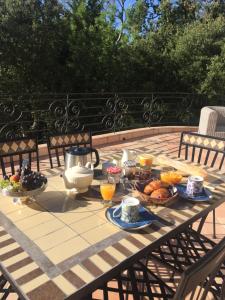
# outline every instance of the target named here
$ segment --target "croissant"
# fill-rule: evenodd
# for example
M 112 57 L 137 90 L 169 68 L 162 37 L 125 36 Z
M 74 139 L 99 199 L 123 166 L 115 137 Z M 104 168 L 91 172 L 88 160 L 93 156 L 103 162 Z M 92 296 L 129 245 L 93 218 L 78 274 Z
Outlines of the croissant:
M 151 193 L 151 197 L 154 198 L 162 199 L 169 198 L 170 196 L 170 192 L 165 188 L 160 188 L 156 190 L 155 190 Z

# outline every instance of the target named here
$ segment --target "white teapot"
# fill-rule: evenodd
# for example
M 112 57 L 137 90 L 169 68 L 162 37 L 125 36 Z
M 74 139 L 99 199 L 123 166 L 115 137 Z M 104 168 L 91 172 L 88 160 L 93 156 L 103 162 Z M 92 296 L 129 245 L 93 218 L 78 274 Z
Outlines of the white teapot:
M 74 190 L 78 193 L 84 193 L 88 191 L 88 187 L 90 186 L 93 179 L 93 169 L 91 168 L 81 166 L 81 165 L 79 162 L 78 165 L 70 168 L 64 171 L 62 175 L 62 176 L 64 180 L 65 187 L 68 189 L 76 189 Z

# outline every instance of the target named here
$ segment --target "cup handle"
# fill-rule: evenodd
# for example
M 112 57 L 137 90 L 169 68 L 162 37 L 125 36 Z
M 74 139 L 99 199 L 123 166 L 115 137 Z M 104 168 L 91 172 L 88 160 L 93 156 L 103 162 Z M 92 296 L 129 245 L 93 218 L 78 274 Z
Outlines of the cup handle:
M 116 211 L 117 213 L 122 206 L 122 204 L 120 204 L 113 212 L 113 217 L 120 217 L 121 216 L 121 212 L 118 213 L 120 214 L 116 214 Z

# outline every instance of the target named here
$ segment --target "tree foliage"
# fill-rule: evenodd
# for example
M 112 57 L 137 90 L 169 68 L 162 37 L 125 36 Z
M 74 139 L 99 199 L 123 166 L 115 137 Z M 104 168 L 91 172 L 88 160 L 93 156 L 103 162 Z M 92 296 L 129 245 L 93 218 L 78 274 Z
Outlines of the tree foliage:
M 150 91 L 182 91 L 204 93 L 208 95 L 225 93 L 225 1 L 193 0 L 134 0 L 71 0 L 63 3 L 59 0 L 0 0 L 0 93 L 47 92 Z

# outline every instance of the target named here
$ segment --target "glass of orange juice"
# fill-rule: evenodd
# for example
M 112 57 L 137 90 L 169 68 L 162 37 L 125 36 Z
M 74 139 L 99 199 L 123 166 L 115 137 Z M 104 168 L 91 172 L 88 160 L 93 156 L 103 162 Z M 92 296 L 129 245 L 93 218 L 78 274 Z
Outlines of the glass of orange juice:
M 113 204 L 112 201 L 112 199 L 115 193 L 116 187 L 116 183 L 110 179 L 110 183 L 108 179 L 105 179 L 100 182 L 100 192 L 102 196 L 103 200 L 103 204 L 107 206 L 109 206 Z
M 152 165 L 153 160 L 153 156 L 149 154 L 141 154 L 143 155 L 139 155 L 139 160 L 140 166 L 145 168 L 146 169 L 150 169 Z

